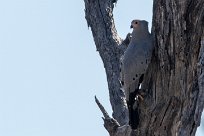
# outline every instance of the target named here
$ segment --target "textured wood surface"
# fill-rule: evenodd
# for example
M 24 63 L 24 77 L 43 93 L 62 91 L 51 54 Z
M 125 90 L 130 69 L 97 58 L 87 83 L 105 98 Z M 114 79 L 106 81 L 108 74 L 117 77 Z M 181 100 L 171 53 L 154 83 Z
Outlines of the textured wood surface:
M 113 112 L 113 117 L 122 125 L 127 124 L 128 120 L 128 112 L 127 107 L 125 104 L 125 98 L 124 93 L 120 90 L 119 75 L 119 60 L 121 56 L 123 53 L 125 46 L 121 45 L 122 41 L 118 35 L 116 30 L 113 18 L 113 2 L 110 0 L 84 0 L 85 4 L 85 12 L 88 25 L 91 29 L 96 46 L 97 50 L 99 53 L 101 57 L 104 64 L 104 67 L 106 71 L 107 78 L 109 90 L 110 101 L 112 106 Z
M 119 59 L 126 49 L 127 39 L 123 42 L 117 33 L 114 23 L 113 14 L 114 0 L 84 0 L 85 4 L 85 12 L 88 25 L 91 29 L 97 49 L 103 61 L 106 72 L 109 89 L 110 100 L 113 111 L 113 118 L 104 118 L 105 126 L 111 136 L 184 136 L 194 136 L 197 128 L 200 123 L 201 114 L 204 106 L 204 38 L 202 40 L 204 28 L 204 0 L 154 0 L 153 11 L 152 32 L 155 48 L 150 66 L 142 87 L 146 93 L 144 101 L 140 102 L 139 106 L 140 112 L 140 121 L 138 129 L 133 131 L 127 124 L 128 122 L 128 113 L 125 101 L 124 93 L 120 90 L 119 77 Z

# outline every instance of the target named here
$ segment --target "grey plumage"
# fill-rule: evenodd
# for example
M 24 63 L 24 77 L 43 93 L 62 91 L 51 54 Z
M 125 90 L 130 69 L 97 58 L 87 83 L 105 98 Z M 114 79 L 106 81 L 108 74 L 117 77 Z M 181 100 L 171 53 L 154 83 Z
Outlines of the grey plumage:
M 132 121 L 131 112 L 133 112 L 134 111 L 133 106 L 135 102 L 135 98 L 138 92 L 139 86 L 145 73 L 150 62 L 153 48 L 151 37 L 151 35 L 148 30 L 148 22 L 143 20 L 133 20 L 131 23 L 131 28 L 133 28 L 132 37 L 128 46 L 122 58 L 121 59 L 121 79 L 122 89 L 124 90 L 130 114 L 130 122 Z M 130 125 L 134 125 L 131 122 Z

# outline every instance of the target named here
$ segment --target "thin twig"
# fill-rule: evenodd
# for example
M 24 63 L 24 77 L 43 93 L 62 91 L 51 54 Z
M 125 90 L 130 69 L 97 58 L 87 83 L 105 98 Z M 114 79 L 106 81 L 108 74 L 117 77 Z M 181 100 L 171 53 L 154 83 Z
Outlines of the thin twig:
M 97 104 L 99 108 L 103 114 L 103 116 L 106 118 L 104 119 L 109 119 L 110 117 L 103 106 L 99 101 L 95 95 L 95 101 Z

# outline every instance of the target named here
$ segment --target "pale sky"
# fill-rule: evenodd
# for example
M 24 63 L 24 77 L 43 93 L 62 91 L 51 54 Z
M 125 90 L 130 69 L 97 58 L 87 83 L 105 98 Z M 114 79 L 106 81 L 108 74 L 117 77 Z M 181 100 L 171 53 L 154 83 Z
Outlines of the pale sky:
M 0 136 L 93 136 L 109 136 L 103 125 L 102 115 L 94 101 L 94 95 L 97 95 L 111 116 L 111 108 L 109 100 L 106 78 L 102 62 L 95 47 L 90 29 L 88 29 L 84 14 L 84 4 L 83 0 L 74 0 L 70 1 L 66 0 L 0 0 L 0 93 Z M 140 0 L 126 0 L 128 1 L 119 0 L 114 11 L 114 15 L 117 29 L 120 36 L 124 38 L 128 32 L 130 32 L 129 26 L 132 19 L 145 19 L 151 23 L 152 9 L 152 2 L 148 0 L 138 1 Z M 197 136 L 201 136 L 201 128 Z

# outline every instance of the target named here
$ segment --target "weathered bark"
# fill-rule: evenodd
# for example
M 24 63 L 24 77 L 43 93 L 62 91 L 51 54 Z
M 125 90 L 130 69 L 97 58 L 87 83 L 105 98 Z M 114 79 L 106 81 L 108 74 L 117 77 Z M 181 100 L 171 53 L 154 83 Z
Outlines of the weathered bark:
M 114 23 L 112 11 L 113 11 L 113 2 L 110 0 L 84 0 L 85 2 L 85 10 L 88 26 L 90 26 L 92 31 L 97 50 L 99 53 L 103 61 L 106 72 L 109 90 L 110 101 L 112 106 L 113 112 L 113 117 L 122 125 L 126 124 L 128 121 L 128 111 L 126 106 L 125 105 L 125 98 L 124 93 L 120 90 L 119 75 L 119 61 L 120 57 L 123 53 L 125 46 L 123 48 L 123 45 L 119 46 L 122 42 L 118 35 L 117 34 Z
M 120 90 L 119 77 L 119 60 L 125 49 L 128 42 L 122 42 L 122 41 L 117 34 L 115 27 L 112 13 L 115 1 L 111 0 L 85 0 L 85 11 L 88 24 L 91 28 L 95 43 L 102 59 L 106 70 L 110 99 L 113 111 L 113 120 L 109 117 L 105 117 L 105 127 L 111 136 L 127 136 L 131 135 L 150 136 L 152 135 L 157 136 L 167 136 L 171 135 L 184 136 L 191 136 L 195 135 L 196 130 L 200 123 L 201 114 L 204 106 L 204 41 L 202 37 L 204 29 L 204 0 L 154 0 L 153 11 L 153 17 L 152 32 L 155 48 L 150 66 L 146 75 L 142 88 L 145 89 L 146 94 L 144 101 L 140 102 L 139 106 L 140 112 L 140 121 L 138 129 L 134 131 L 127 125 L 128 121 L 127 107 L 125 101 L 124 93 Z

